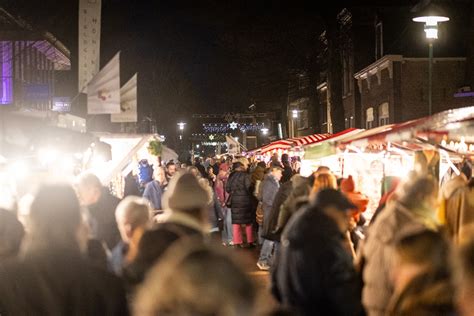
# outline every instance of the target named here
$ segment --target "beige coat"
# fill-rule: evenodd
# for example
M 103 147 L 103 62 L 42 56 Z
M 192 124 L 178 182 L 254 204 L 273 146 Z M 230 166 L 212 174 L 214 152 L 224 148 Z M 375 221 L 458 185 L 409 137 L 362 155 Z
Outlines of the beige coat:
M 380 214 L 374 223 L 370 228 L 362 250 L 364 264 L 363 275 L 364 286 L 362 296 L 362 302 L 369 316 L 382 315 L 386 315 L 389 302 L 393 293 L 393 289 L 390 279 L 390 274 L 393 257 L 395 241 L 405 232 L 411 230 L 415 230 L 424 228 L 423 220 L 398 203 L 392 201 Z
M 474 187 L 470 187 L 465 183 L 459 183 L 448 191 L 444 192 L 445 196 L 443 202 L 445 206 L 445 218 L 447 230 L 455 243 L 459 243 L 474 231 L 473 229 L 474 225 Z

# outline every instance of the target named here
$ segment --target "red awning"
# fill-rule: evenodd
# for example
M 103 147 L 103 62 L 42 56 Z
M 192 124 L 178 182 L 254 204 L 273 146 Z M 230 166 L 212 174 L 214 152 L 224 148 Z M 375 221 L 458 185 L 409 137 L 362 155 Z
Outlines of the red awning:
M 341 136 L 348 133 L 355 131 L 357 129 L 350 128 L 339 133 L 333 134 L 316 134 L 283 140 L 275 141 L 271 143 L 260 148 L 255 149 L 250 152 L 254 153 L 258 153 L 263 154 L 276 150 L 288 150 L 293 148 L 306 146 L 311 145 L 337 137 Z

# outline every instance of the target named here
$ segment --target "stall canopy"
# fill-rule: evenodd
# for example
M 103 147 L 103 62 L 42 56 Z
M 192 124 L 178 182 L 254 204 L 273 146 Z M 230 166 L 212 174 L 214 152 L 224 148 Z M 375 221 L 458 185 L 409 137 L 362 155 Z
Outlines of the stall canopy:
M 279 150 L 288 150 L 299 147 L 299 148 L 319 143 L 337 137 L 353 132 L 356 129 L 350 128 L 339 133 L 333 134 L 314 134 L 306 136 L 275 141 L 262 147 L 253 150 L 252 153 L 256 153 L 263 154 L 274 151 Z
M 389 143 L 393 145 L 408 149 L 415 150 L 419 149 L 427 145 L 434 146 L 452 152 L 469 155 L 474 153 L 474 107 L 469 107 L 449 110 L 430 116 L 398 124 L 388 125 L 373 129 L 357 134 L 352 137 L 346 138 L 339 142 L 340 147 L 351 145 L 364 149 L 371 145 L 381 145 Z

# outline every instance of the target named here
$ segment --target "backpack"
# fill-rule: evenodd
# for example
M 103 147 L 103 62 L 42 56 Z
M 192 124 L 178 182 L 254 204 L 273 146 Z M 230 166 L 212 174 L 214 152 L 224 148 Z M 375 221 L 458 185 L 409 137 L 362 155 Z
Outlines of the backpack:
M 138 180 L 140 185 L 145 185 L 151 181 L 153 180 L 153 175 L 154 169 L 153 171 L 153 166 L 149 164 L 148 160 L 144 159 L 143 159 L 139 161 L 138 166 Z

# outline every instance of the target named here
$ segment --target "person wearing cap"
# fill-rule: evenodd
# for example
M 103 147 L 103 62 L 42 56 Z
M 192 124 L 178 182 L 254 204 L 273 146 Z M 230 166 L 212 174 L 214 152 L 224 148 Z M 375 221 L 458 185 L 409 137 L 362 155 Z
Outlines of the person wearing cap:
M 355 207 L 341 192 L 333 189 L 323 189 L 318 193 L 313 201 L 306 207 L 292 216 L 283 232 L 281 240 L 281 246 L 274 269 L 272 273 L 273 293 L 279 301 L 297 315 L 360 315 L 362 311 L 358 281 L 351 255 L 344 246 L 351 212 Z
M 194 237 L 204 241 L 209 229 L 208 207 L 211 198 L 208 193 L 199 183 L 197 177 L 188 172 L 178 172 L 171 180 L 167 190 L 164 194 L 162 202 L 165 210 L 165 214 L 161 222 L 156 225 L 152 230 L 145 232 L 139 242 L 137 255 L 131 264 L 125 268 L 123 272 L 124 278 L 129 286 L 134 286 L 142 282 L 146 273 L 161 257 L 170 246 L 175 242 L 183 238 Z

